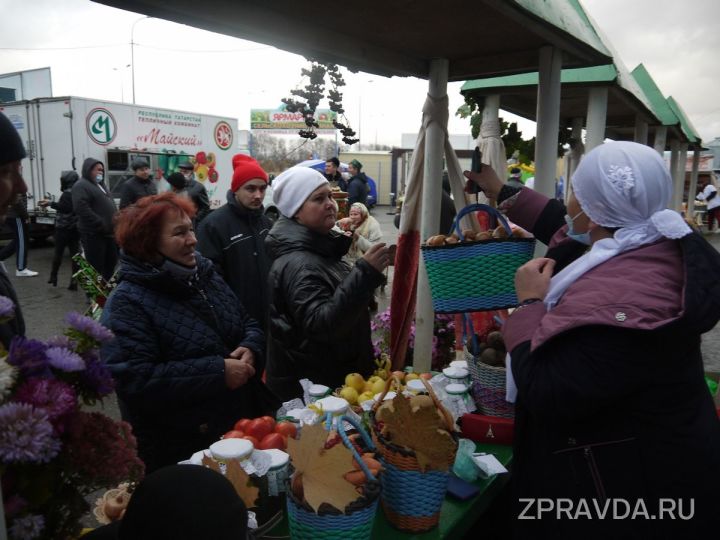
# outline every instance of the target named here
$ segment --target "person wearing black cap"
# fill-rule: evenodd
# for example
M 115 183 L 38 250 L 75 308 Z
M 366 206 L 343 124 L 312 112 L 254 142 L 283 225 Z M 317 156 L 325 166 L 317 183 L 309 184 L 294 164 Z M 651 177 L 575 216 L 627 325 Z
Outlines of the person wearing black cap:
M 210 204 L 207 192 L 203 184 L 194 178 L 194 165 L 188 161 L 180 163 L 178 167 L 185 178 L 185 182 L 188 195 L 193 201 L 197 209 L 195 221 L 198 225 L 210 212 Z
M 136 175 L 123 184 L 120 202 L 120 209 L 135 203 L 139 199 L 143 197 L 157 194 L 157 188 L 151 176 L 151 170 L 148 162 L 142 158 L 137 158 L 132 161 L 131 167 Z
M 27 192 L 27 186 L 24 181 L 21 172 L 21 161 L 26 155 L 25 149 L 17 131 L 11 122 L 4 114 L 0 113 L 0 221 L 4 220 L 8 210 L 8 206 L 20 195 Z M 0 262 L 0 295 L 7 297 L 15 304 L 14 316 L 4 323 L 0 323 L 0 340 L 7 351 L 13 337 L 17 335 L 23 336 L 25 332 L 24 320 L 14 288 L 6 272 L 4 265 Z
M 104 166 L 102 162 L 93 158 L 87 158 L 84 162 L 82 168 L 82 176 L 71 188 L 73 207 L 78 218 L 77 225 L 86 259 L 104 279 L 109 280 L 112 276 L 118 261 L 118 250 L 114 240 L 113 231 L 113 220 L 117 210 L 114 200 L 104 181 Z

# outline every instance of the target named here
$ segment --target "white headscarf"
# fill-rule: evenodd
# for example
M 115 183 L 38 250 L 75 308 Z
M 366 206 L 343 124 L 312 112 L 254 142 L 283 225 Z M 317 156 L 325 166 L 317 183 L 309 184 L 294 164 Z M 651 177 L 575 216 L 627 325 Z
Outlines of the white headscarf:
M 632 142 L 614 142 L 601 145 L 587 154 L 580 163 L 572 179 L 573 190 L 582 210 L 597 225 L 618 229 L 612 238 L 603 239 L 594 243 L 590 251 L 569 265 L 552 278 L 547 296 L 544 301 L 549 310 L 556 304 L 569 286 L 590 269 L 621 253 L 656 241 L 663 237 L 677 239 L 691 233 L 691 229 L 677 212 L 667 209 L 672 193 L 672 181 L 665 163 L 656 151 L 648 146 Z

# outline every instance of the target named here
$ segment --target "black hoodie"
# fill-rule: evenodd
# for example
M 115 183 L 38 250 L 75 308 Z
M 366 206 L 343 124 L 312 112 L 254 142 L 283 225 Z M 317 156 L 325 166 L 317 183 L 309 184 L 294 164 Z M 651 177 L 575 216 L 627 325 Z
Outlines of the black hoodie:
M 93 158 L 87 158 L 84 162 L 82 168 L 82 177 L 74 185 L 72 189 L 72 200 L 74 209 L 78 219 L 77 225 L 79 233 L 113 237 L 113 218 L 118 209 L 104 181 L 98 183 L 90 177 L 91 169 L 98 163 L 103 163 Z

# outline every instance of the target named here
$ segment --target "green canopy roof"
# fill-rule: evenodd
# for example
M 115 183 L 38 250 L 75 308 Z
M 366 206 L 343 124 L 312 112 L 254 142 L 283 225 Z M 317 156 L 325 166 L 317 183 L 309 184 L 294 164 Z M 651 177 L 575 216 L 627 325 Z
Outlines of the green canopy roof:
M 691 144 L 697 145 L 701 145 L 701 138 L 681 107 L 674 99 L 671 95 L 667 99 L 667 103 L 680 122 L 682 130 Z
M 669 126 L 678 125 L 680 121 L 668 104 L 667 101 L 643 64 L 641 62 L 632 72 L 633 76 L 650 103 L 654 113 L 662 125 Z

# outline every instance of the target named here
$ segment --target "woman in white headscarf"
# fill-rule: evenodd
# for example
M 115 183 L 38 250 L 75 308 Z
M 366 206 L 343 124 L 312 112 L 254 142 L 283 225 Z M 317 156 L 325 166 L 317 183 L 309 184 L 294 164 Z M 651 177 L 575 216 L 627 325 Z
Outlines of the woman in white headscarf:
M 347 374 L 356 372 L 366 377 L 373 372 L 373 356 L 371 340 L 369 304 L 373 301 L 374 290 L 384 282 L 383 271 L 391 260 L 384 243 L 375 243 L 351 268 L 343 259 L 353 239 L 334 229 L 337 217 L 337 206 L 332 197 L 329 183 L 321 173 L 306 167 L 292 167 L 277 177 L 274 182 L 274 201 L 282 214 L 266 238 L 267 252 L 272 261 L 269 277 L 270 296 L 269 355 L 267 370 L 267 385 L 284 401 L 303 395 L 299 380 L 304 378 L 334 388 L 342 385 Z
M 370 215 L 366 206 L 361 203 L 353 203 L 350 208 L 348 217 L 341 219 L 338 223 L 341 229 L 352 233 L 352 243 L 345 258 L 346 261 L 353 264 L 366 253 L 371 246 L 381 241 L 382 237 L 382 233 L 380 225 L 376 219 Z
M 697 537 L 713 523 L 717 526 L 720 501 L 720 424 L 704 379 L 699 335 L 713 328 L 720 318 L 720 255 L 675 212 L 667 209 L 672 193 L 671 179 L 663 160 L 653 149 L 636 143 L 616 142 L 599 146 L 584 157 L 572 178 L 574 193 L 568 204 L 566 223 L 553 238 L 555 249 L 562 241 L 591 247 L 578 258 L 579 250 L 554 252 L 555 258 L 538 258 L 518 269 L 515 284 L 520 305 L 507 320 L 502 330 L 511 359 L 510 369 L 517 386 L 515 446 L 513 472 L 519 512 L 527 509 L 521 501 L 549 497 L 556 505 L 562 499 L 571 514 L 546 513 L 541 520 L 519 522 L 519 537 L 618 537 L 655 538 Z M 513 193 L 512 218 L 550 238 L 559 221 L 557 203 L 541 202 L 542 194 Z M 607 503 L 612 518 L 621 499 L 620 511 L 637 517 L 620 521 L 597 519 Z M 494 181 L 467 175 L 498 196 Z M 571 520 L 586 503 L 593 520 Z M 673 505 L 675 518 L 652 519 Z M 564 256 L 564 269 L 552 276 L 560 254 Z

